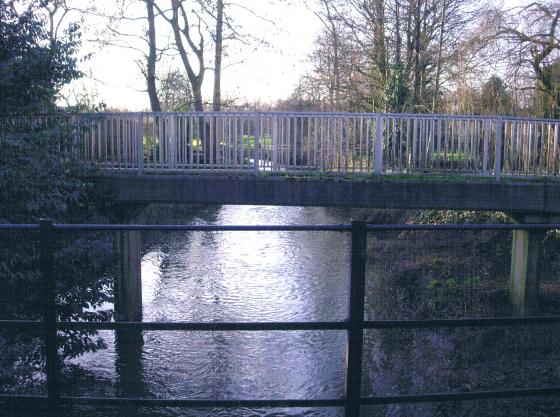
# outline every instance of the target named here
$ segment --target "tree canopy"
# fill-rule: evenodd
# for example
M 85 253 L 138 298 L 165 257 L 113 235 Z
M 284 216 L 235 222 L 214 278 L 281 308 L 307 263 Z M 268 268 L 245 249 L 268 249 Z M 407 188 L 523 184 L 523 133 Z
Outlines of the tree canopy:
M 56 37 L 47 30 L 47 23 L 44 13 L 51 0 L 23 2 L 14 0 L 0 0 L 0 115 L 47 112 L 53 109 L 57 96 L 64 85 L 80 76 L 80 72 L 77 68 L 77 53 L 81 43 L 79 25 L 74 23 L 69 25 L 60 37 Z

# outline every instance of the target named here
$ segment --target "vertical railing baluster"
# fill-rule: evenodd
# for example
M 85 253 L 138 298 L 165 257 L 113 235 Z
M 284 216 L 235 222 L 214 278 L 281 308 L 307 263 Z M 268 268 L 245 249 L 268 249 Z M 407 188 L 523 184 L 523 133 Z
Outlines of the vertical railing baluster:
M 307 164 L 315 169 L 315 163 L 311 161 L 311 142 L 313 142 L 312 132 L 311 127 L 313 117 L 309 116 L 307 116 Z M 315 151 L 313 151 L 313 158 L 315 158 Z
M 436 172 L 440 172 L 439 171 L 441 167 L 441 159 L 442 139 L 442 119 L 438 117 L 437 126 L 438 124 L 437 137 L 437 158 L 435 158 L 436 168 Z
M 207 169 L 209 165 L 210 156 L 208 153 L 210 149 L 210 146 L 208 142 L 210 140 L 207 136 L 207 124 L 206 117 L 203 113 L 199 117 L 199 131 L 199 135 L 201 132 L 202 142 L 202 154 L 203 168 Z
M 97 127 L 97 161 L 95 162 L 100 163 L 101 161 L 102 156 L 101 149 L 101 121 L 97 118 L 93 119 L 95 120 Z
M 367 222 L 363 221 L 352 221 L 351 234 L 350 286 L 349 295 L 348 340 L 348 349 L 346 385 L 346 392 L 345 399 L 346 401 L 345 412 L 346 417 L 358 417 L 360 409 L 362 369 L 364 316 L 365 282 L 365 273 L 367 241 Z
M 367 117 L 369 118 L 366 118 L 366 135 L 365 139 L 366 143 L 366 172 L 369 173 L 370 171 L 370 159 L 371 161 L 370 152 L 370 144 L 369 146 L 370 138 L 370 132 L 371 118 Z
M 177 118 L 175 113 L 170 113 L 168 116 L 167 142 L 167 150 L 166 155 L 169 169 L 175 169 L 177 165 L 177 138 L 178 134 L 177 123 Z
M 352 150 L 351 154 L 352 172 L 355 172 L 356 165 L 357 159 L 356 154 L 356 150 L 357 128 L 357 118 L 354 114 L 352 117 L 352 136 L 351 134 L 352 142 Z
M 429 137 L 429 152 L 427 152 L 427 168 L 432 172 L 433 172 L 434 164 L 435 142 L 435 134 L 436 120 L 434 117 L 430 118 L 429 128 L 430 132 Z
M 105 158 L 104 159 L 104 163 L 103 167 L 106 168 L 108 167 L 108 121 L 106 116 L 105 115 L 103 119 L 104 133 L 104 154 Z
M 40 256 L 40 270 L 44 291 L 43 297 L 44 305 L 43 319 L 44 329 L 44 340 L 45 344 L 44 351 L 46 362 L 46 375 L 48 402 L 49 416 L 54 417 L 59 415 L 60 384 L 59 379 L 59 359 L 58 355 L 56 303 L 54 268 L 54 232 L 52 220 L 41 219 L 39 222 Z
M 200 159 L 201 149 L 203 152 L 203 159 L 205 154 L 204 150 L 206 143 L 204 138 L 203 140 L 203 133 L 201 130 L 201 124 L 203 120 L 202 116 L 197 116 L 196 118 L 197 132 L 198 136 L 197 137 L 197 148 L 196 146 L 197 153 L 196 160 L 197 168 L 201 169 L 201 157 Z
M 560 124 L 556 122 L 553 144 L 553 175 L 556 176 L 558 175 L 558 150 L 559 140 Z
M 260 113 L 256 112 L 254 116 L 254 147 L 253 151 L 254 165 L 254 174 L 257 175 L 259 174 L 259 147 L 260 125 Z
M 379 113 L 376 117 L 376 135 L 374 147 L 374 172 L 377 174 L 382 174 L 383 170 L 383 138 L 382 134 L 383 130 L 383 117 Z
M 241 141 L 241 145 L 240 143 L 241 149 L 240 160 L 241 168 L 244 168 L 245 149 L 244 132 L 245 118 L 244 120 L 243 114 L 240 118 L 241 124 L 240 129 Z M 249 159 L 249 155 L 248 154 L 247 159 Z
M 418 151 L 417 153 L 418 143 L 418 131 L 419 119 L 417 118 L 412 118 L 412 130 L 413 128 L 412 137 L 412 168 L 413 172 L 416 172 L 418 167 L 417 161 L 418 157 Z
M 137 147 L 138 169 L 138 175 L 142 175 L 144 168 L 144 155 L 143 124 L 143 113 L 139 111 L 137 118 Z
M 304 168 L 308 169 L 307 164 L 304 160 L 304 118 L 300 116 L 300 157 L 301 167 Z
M 293 117 L 293 144 L 294 144 L 293 151 L 293 169 L 297 169 L 297 117 Z
M 324 117 L 321 117 L 317 120 L 321 122 L 320 123 L 318 127 L 319 132 L 319 136 L 320 158 L 320 170 L 323 171 L 325 170 L 325 166 L 324 163 L 325 157 L 324 153 L 325 153 L 324 135 L 325 131 L 324 126 Z
M 501 178 L 502 162 L 502 152 L 503 130 L 503 121 L 502 116 L 499 116 L 497 122 L 497 138 L 495 152 L 495 177 L 498 182 Z
M 490 124 L 488 120 L 484 120 L 483 123 L 483 159 L 482 174 L 487 176 L 488 172 L 489 150 L 489 130 Z

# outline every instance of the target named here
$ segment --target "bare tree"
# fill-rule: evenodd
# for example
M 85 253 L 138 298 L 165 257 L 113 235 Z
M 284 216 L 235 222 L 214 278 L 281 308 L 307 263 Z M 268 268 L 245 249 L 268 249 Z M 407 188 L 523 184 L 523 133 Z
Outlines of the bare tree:
M 203 111 L 202 86 L 206 69 L 205 64 L 205 52 L 204 23 L 200 14 L 200 10 L 191 10 L 189 13 L 186 8 L 187 1 L 182 0 L 171 0 L 170 9 L 164 10 L 154 1 L 154 5 L 158 12 L 169 24 L 172 30 L 175 44 L 192 88 L 195 111 Z M 191 23 L 194 19 L 195 23 Z
M 318 79 L 333 79 L 341 101 L 351 105 L 349 109 L 358 110 L 389 111 L 435 111 L 441 107 L 441 97 L 449 79 L 449 74 L 460 58 L 461 43 L 472 23 L 474 0 L 320 0 L 321 11 L 316 13 L 325 25 L 325 33 L 317 38 L 317 51 L 310 56 L 316 64 L 315 73 Z M 327 43 L 328 35 L 333 41 Z M 324 64 L 326 57 L 331 61 Z
M 329 49 L 332 51 L 332 75 L 328 73 L 328 89 L 329 105 L 331 110 L 340 110 L 340 104 L 341 80 L 340 71 L 340 43 L 339 24 L 332 10 L 331 4 L 331 0 L 321 0 L 324 10 L 324 14 L 316 12 L 316 16 L 320 19 L 324 26 L 331 44 Z
M 145 75 L 147 86 L 147 90 L 150 100 L 151 110 L 155 112 L 159 112 L 162 110 L 158 94 L 156 83 L 156 63 L 158 59 L 156 40 L 156 32 L 154 6 L 154 0 L 145 0 L 147 13 L 148 25 L 148 34 L 147 32 L 148 47 L 149 51 L 146 57 L 146 66 Z
M 560 60 L 560 1 L 535 1 L 524 7 L 508 10 L 503 13 L 498 29 L 497 36 L 505 42 L 506 50 L 509 56 L 514 56 L 512 71 L 528 79 L 530 84 L 525 87 L 535 89 L 535 95 L 543 98 L 540 109 L 535 109 L 540 116 L 560 118 L 560 82 L 558 78 L 558 67 Z
M 188 111 L 192 109 L 193 97 L 190 82 L 183 72 L 177 69 L 171 69 L 167 72 L 158 76 L 157 92 L 162 104 L 162 110 L 167 112 Z
M 442 0 L 441 13 L 441 17 L 439 27 L 439 34 L 437 52 L 436 68 L 435 83 L 435 89 L 432 104 L 432 113 L 436 110 L 437 101 L 439 97 L 439 93 L 441 84 L 442 60 L 443 56 L 444 38 L 446 24 L 448 4 L 448 0 Z
M 216 0 L 216 17 L 215 42 L 214 76 L 213 106 L 213 111 L 217 112 L 221 110 L 221 78 L 222 66 L 223 46 L 224 4 L 223 0 Z

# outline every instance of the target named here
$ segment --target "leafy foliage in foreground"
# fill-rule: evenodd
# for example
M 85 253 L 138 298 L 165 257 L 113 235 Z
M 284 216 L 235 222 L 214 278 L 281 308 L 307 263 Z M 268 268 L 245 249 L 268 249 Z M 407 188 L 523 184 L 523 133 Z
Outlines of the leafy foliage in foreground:
M 26 115 L 56 110 L 55 101 L 63 85 L 80 76 L 76 63 L 77 50 L 80 44 L 79 27 L 71 23 L 62 36 L 53 39 L 45 19 L 45 9 L 53 0 L 29 1 L 0 0 L 0 159 L 0 223 L 35 223 L 41 218 L 51 218 L 59 222 L 103 221 L 90 195 L 91 186 L 82 179 L 87 172 L 86 168 L 73 159 L 71 133 L 63 124 L 48 124 Z M 59 320 L 109 320 L 112 312 L 95 310 L 111 299 L 111 237 L 93 234 L 81 236 L 67 234 L 59 236 L 56 246 L 56 271 Z M 37 231 L 4 232 L 0 232 L 0 319 L 41 319 L 43 299 L 38 254 Z M 14 390 L 38 374 L 44 363 L 40 334 L 19 330 L 0 332 L 0 386 L 3 391 Z M 102 347 L 103 343 L 91 332 L 60 332 L 60 345 L 63 356 L 70 357 Z
M 88 170 L 74 160 L 59 145 L 62 137 L 68 137 L 60 128 L 48 129 L 28 128 L 8 132 L 2 141 L 3 151 L 0 155 L 0 198 L 3 202 L 3 209 L 0 215 L 0 223 L 35 223 L 41 218 L 51 218 L 59 222 L 107 221 L 99 215 L 94 200 L 90 198 L 91 185 L 81 180 Z M 112 241 L 110 236 L 95 234 L 80 235 L 58 234 L 55 256 L 59 320 L 80 320 L 105 321 L 111 319 L 111 310 L 95 310 L 111 300 L 112 271 Z M 15 232 L 3 232 L 0 244 L 0 318 L 5 319 L 40 319 L 42 311 L 42 287 L 38 256 L 37 232 L 19 231 Z M 21 332 L 17 335 L 0 334 L 0 369 L 0 385 L 5 384 L 12 386 L 23 378 L 31 376 L 30 367 L 39 370 L 43 361 L 38 336 Z M 61 334 L 60 345 L 64 356 L 71 357 L 103 347 L 103 342 L 95 337 L 95 332 L 74 331 Z

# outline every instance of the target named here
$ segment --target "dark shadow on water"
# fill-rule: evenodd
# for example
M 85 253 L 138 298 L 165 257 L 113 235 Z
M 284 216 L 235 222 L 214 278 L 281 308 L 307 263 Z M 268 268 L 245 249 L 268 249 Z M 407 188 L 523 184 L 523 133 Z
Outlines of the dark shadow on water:
M 126 398 L 145 397 L 148 395 L 147 389 L 145 384 L 142 357 L 144 342 L 142 331 L 132 330 L 119 330 L 115 332 L 116 372 L 117 370 L 117 396 Z M 132 417 L 138 415 L 138 407 L 128 406 L 120 410 L 123 417 Z

